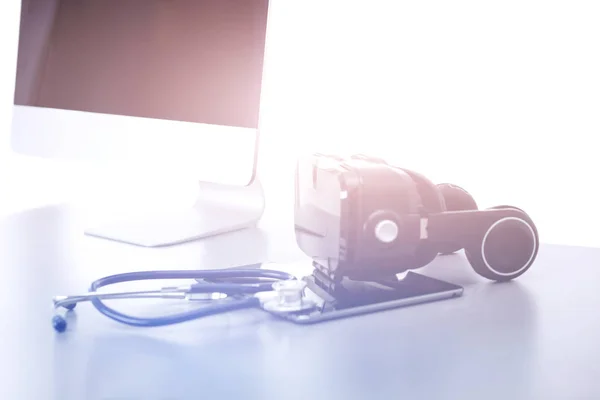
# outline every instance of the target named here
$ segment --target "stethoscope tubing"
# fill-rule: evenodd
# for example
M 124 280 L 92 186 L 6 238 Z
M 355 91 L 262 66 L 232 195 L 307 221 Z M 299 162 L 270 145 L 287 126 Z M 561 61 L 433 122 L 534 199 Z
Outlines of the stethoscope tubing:
M 279 281 L 297 279 L 292 275 L 282 271 L 255 268 L 248 266 L 225 269 L 199 270 L 166 270 L 131 272 L 111 275 L 98 279 L 91 284 L 87 294 L 76 296 L 65 296 L 54 302 L 56 307 L 63 307 L 71 310 L 78 302 L 89 301 L 102 314 L 111 319 L 124 324 L 137 327 L 155 327 L 182 323 L 207 316 L 240 309 L 260 306 L 260 300 L 253 294 L 266 291 L 271 291 L 273 283 Z M 227 294 L 230 299 L 216 301 L 197 309 L 161 317 L 137 317 L 120 312 L 105 304 L 103 299 L 128 298 L 167 297 L 185 298 L 186 293 L 220 293 Z M 126 282 L 153 280 L 170 280 L 172 279 L 192 279 L 198 281 L 185 291 L 172 291 L 173 296 L 168 296 L 169 293 L 158 290 L 112 292 L 104 293 L 98 291 L 103 287 Z M 54 315 L 53 324 L 57 331 L 63 331 L 66 326 L 66 321 L 62 316 Z

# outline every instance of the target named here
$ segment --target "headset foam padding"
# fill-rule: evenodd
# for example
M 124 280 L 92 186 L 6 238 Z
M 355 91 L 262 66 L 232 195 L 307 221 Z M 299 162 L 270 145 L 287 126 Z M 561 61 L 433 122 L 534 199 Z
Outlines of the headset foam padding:
M 423 175 L 414 171 L 402 168 L 403 171 L 410 176 L 417 186 L 417 190 L 421 198 L 421 201 L 424 211 L 434 213 L 446 211 L 444 197 L 436 185 Z
M 462 188 L 456 185 L 447 183 L 437 184 L 438 190 L 443 196 L 447 212 L 448 211 L 478 210 L 477 204 L 472 195 Z
M 421 198 L 424 213 L 436 213 L 445 211 L 445 204 L 443 196 L 435 184 L 423 175 L 414 171 L 409 170 L 402 168 L 405 173 L 411 177 L 417 188 L 417 190 Z M 432 243 L 425 241 L 418 248 L 415 255 L 418 265 L 414 268 L 418 268 L 428 264 L 434 260 L 438 254 L 438 248 Z
M 477 204 L 472 195 L 462 188 L 457 185 L 446 183 L 436 185 L 444 198 L 446 207 L 446 211 L 454 211 L 477 210 L 478 208 Z M 462 249 L 462 245 L 455 243 L 445 243 L 438 246 L 439 253 L 445 255 L 454 253 Z

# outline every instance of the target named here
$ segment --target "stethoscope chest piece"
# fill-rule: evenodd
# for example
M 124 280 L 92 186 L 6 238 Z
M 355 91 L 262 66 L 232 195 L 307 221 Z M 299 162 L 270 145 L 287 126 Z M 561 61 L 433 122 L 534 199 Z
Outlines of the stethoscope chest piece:
M 265 311 L 276 314 L 280 314 L 297 313 L 313 309 L 318 305 L 313 301 L 308 299 L 303 295 L 307 284 L 304 280 L 287 280 L 276 282 L 272 285 L 274 292 L 270 293 L 270 296 L 266 297 L 261 300 L 261 306 Z

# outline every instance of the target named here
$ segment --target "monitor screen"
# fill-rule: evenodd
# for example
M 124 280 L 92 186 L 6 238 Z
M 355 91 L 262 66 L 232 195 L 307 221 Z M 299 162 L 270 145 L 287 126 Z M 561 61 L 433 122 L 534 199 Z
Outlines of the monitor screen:
M 22 0 L 21 22 L 15 95 L 15 104 L 20 105 L 108 114 L 250 128 L 257 128 L 266 30 L 268 0 Z

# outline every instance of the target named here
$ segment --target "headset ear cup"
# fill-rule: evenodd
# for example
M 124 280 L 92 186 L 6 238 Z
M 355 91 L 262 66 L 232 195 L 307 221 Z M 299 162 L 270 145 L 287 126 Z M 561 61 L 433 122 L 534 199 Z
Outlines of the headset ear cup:
M 477 274 L 485 278 L 496 281 L 508 281 L 516 278 L 526 272 L 534 262 L 537 256 L 539 248 L 539 238 L 537 229 L 531 218 L 522 210 L 516 207 L 508 206 L 497 206 L 490 209 L 502 209 L 511 208 L 523 213 L 522 218 L 507 218 L 499 221 L 490 228 L 483 237 L 465 246 L 465 256 Z
M 437 188 L 443 197 L 447 211 L 477 210 L 478 208 L 477 204 L 472 195 L 459 186 L 447 183 L 437 184 Z M 438 247 L 439 254 L 446 255 L 454 253 L 462 249 L 461 244 L 449 243 L 444 243 Z

